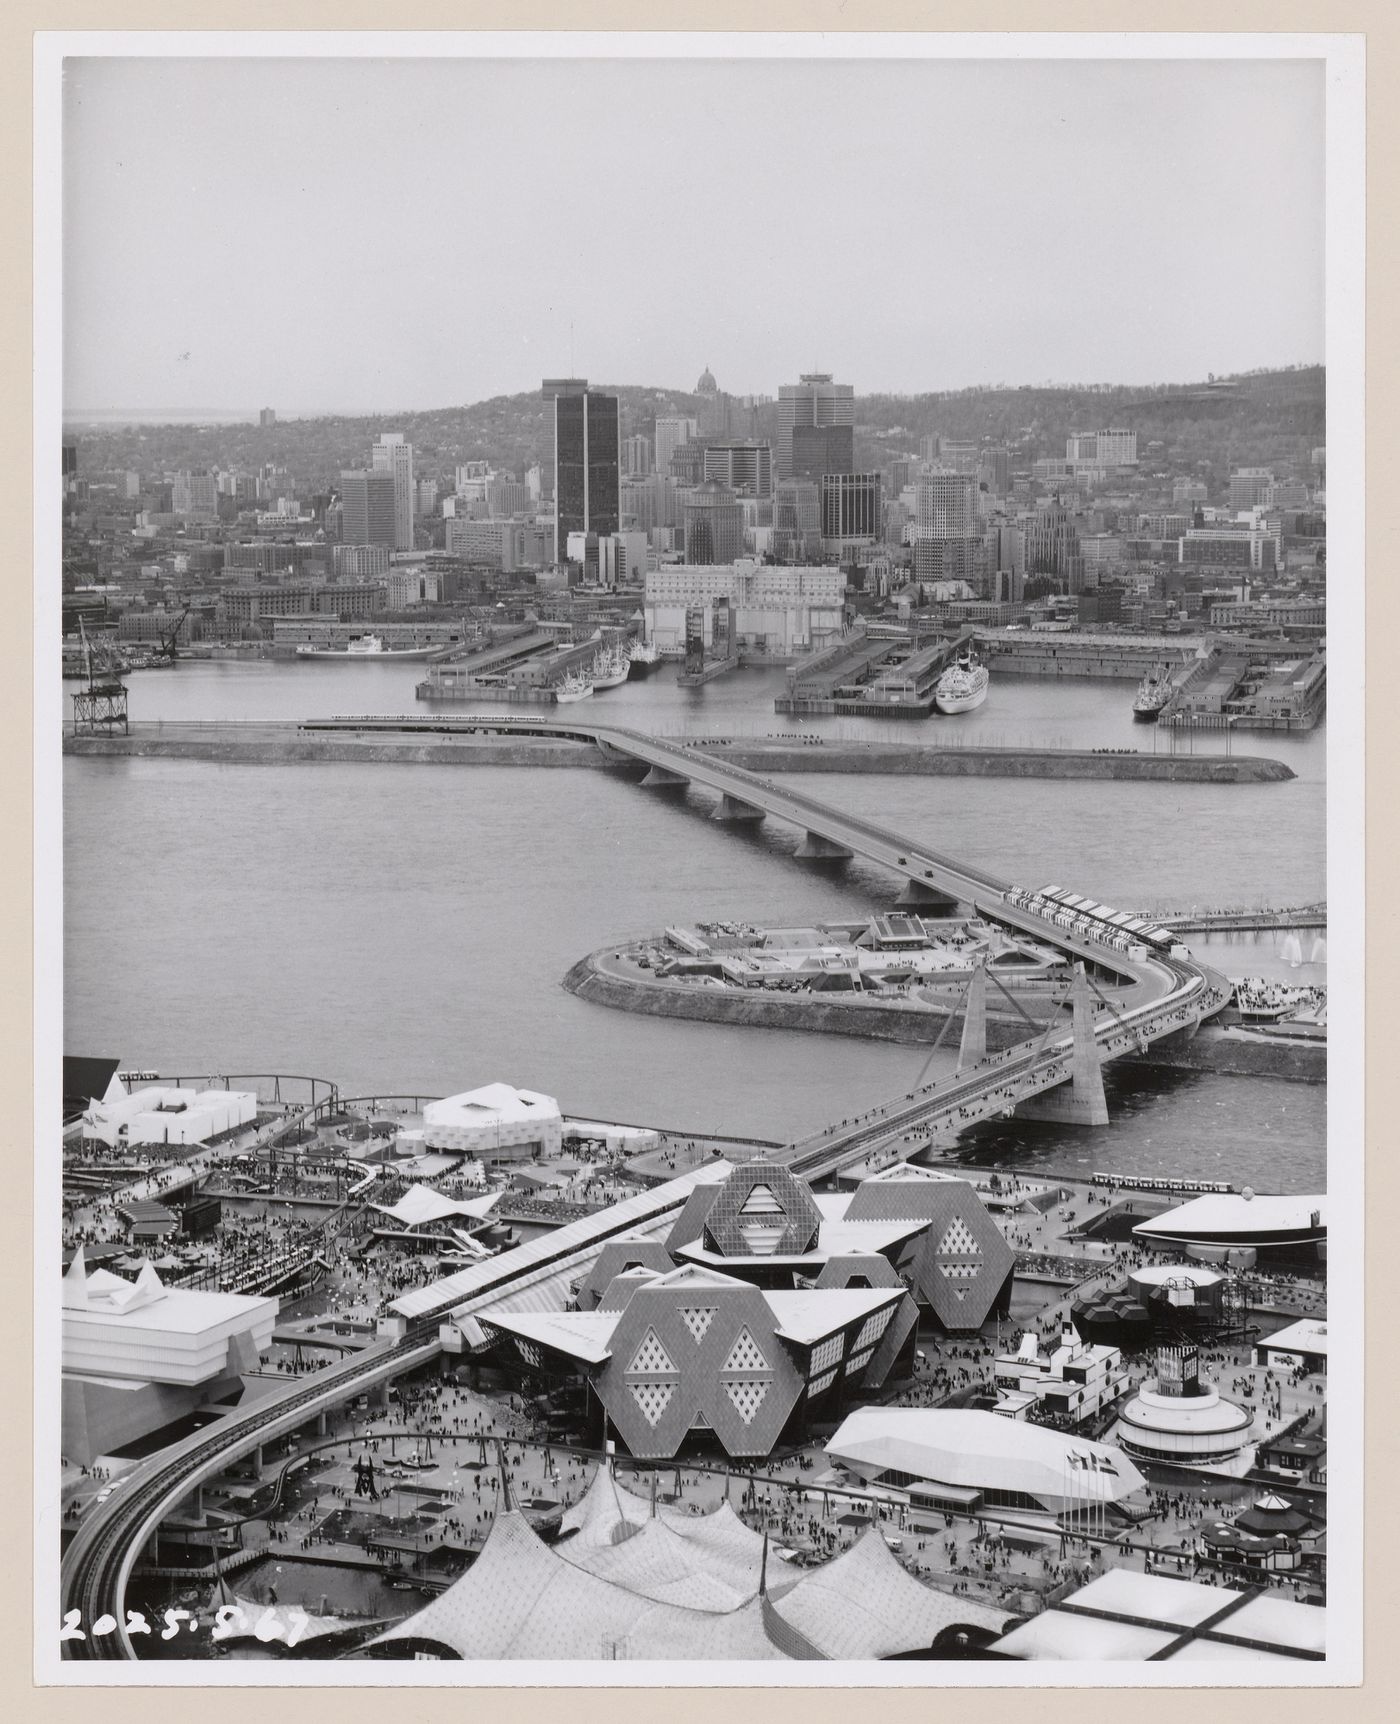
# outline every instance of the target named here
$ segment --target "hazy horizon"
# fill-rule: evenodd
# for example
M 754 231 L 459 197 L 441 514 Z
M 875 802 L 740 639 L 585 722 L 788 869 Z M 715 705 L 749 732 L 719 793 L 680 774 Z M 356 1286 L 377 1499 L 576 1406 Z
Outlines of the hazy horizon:
M 856 390 L 856 396 L 914 400 L 932 396 L 1016 391 L 1020 389 L 1062 389 L 1088 392 L 1127 389 L 1176 389 L 1207 385 L 1208 377 L 1144 379 L 1135 378 L 1077 383 L 1061 380 L 968 385 L 956 390 Z M 177 408 L 120 406 L 64 408 L 64 423 L 111 421 L 162 423 L 257 423 L 261 408 L 204 407 L 194 406 Z M 471 410 L 489 400 L 539 393 L 539 381 L 496 397 L 482 397 L 473 401 L 406 404 L 384 407 L 278 408 L 274 402 L 262 403 L 275 411 L 278 424 L 337 418 L 385 418 L 404 415 Z M 1323 360 L 1302 360 L 1252 367 L 1248 372 L 1214 373 L 1215 382 L 1252 374 L 1326 368 Z M 693 395 L 694 389 L 670 384 L 622 382 L 598 379 L 593 382 L 597 388 L 640 389 L 681 396 Z M 733 395 L 760 395 L 767 391 L 730 390 Z
M 768 393 L 816 368 L 866 394 L 946 392 L 1003 381 L 1091 386 L 1113 376 L 1184 381 L 1323 358 L 1324 81 L 1321 60 L 818 60 L 282 59 L 213 55 L 205 59 L 70 58 L 64 70 L 65 394 L 69 414 L 217 414 L 210 402 L 257 401 L 297 418 L 407 411 L 406 401 L 470 402 L 529 391 L 546 375 L 698 377 L 707 366 L 728 393 Z

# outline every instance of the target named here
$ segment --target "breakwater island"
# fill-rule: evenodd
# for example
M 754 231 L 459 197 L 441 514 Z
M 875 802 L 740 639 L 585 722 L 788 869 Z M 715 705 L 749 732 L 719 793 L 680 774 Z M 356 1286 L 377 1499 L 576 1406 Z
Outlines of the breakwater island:
M 561 980 L 566 991 L 590 1003 L 637 1014 L 709 1023 L 849 1036 L 906 1045 L 957 1048 L 965 1026 L 966 994 L 954 969 L 925 979 L 933 985 L 852 985 L 852 972 L 830 959 L 820 967 L 803 958 L 791 964 L 788 973 L 737 981 L 699 954 L 675 963 L 678 929 L 652 939 L 617 943 L 579 959 Z M 1230 1008 L 1194 1033 L 1171 1036 L 1123 1056 L 1126 1063 L 1219 1074 L 1278 1078 L 1309 1083 L 1326 1082 L 1326 1038 L 1240 1028 L 1238 1013 Z M 1045 973 L 1003 973 L 1012 986 L 989 992 L 985 1005 L 985 1046 L 993 1053 L 1014 1048 L 1045 1021 L 1051 998 Z M 876 918 L 872 928 L 892 919 Z
M 518 718 L 491 714 L 438 719 L 390 718 L 296 722 L 133 722 L 124 733 L 64 732 L 63 753 L 86 757 L 171 758 L 253 764 L 327 762 L 613 768 L 619 763 L 600 742 L 562 719 L 540 722 L 526 732 Z M 1073 779 L 1232 784 L 1283 782 L 1295 776 L 1285 762 L 1262 756 L 1006 747 L 977 747 L 835 740 L 793 736 L 687 738 L 691 747 L 701 747 L 726 763 L 754 772 Z

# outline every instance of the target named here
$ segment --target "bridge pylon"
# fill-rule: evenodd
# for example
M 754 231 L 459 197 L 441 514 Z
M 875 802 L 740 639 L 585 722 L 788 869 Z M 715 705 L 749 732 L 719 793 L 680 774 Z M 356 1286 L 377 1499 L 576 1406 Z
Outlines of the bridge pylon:
M 1070 1077 L 1050 1089 L 1019 1102 L 1015 1111 L 1021 1118 L 1087 1126 L 1107 1126 L 1109 1118 L 1099 1053 L 1094 1034 L 1094 1010 L 1083 962 L 1075 962 L 1072 991 L 1073 1025 Z
M 964 1018 L 957 1065 L 959 1071 L 972 1067 L 987 1056 L 986 1022 L 986 971 L 984 962 L 978 962 L 969 981 L 964 1007 Z

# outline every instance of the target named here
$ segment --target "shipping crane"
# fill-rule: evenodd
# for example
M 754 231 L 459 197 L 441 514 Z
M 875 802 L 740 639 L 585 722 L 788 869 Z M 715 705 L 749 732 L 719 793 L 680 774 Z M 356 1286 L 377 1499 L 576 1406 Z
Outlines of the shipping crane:
M 79 616 L 79 629 L 84 653 L 87 684 L 85 689 L 73 696 L 74 734 L 128 734 L 127 689 L 115 667 L 109 662 L 99 669 L 95 662 L 93 646 L 87 635 L 84 620 Z
M 191 613 L 191 606 L 187 603 L 180 615 L 169 630 L 161 634 L 153 650 L 154 659 L 173 662 L 177 655 L 176 648 L 180 629 Z

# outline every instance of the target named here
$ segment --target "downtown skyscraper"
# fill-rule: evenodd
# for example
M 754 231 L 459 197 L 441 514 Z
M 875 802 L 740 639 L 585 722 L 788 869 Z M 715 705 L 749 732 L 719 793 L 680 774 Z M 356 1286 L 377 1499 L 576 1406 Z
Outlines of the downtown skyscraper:
M 832 428 L 825 436 L 804 441 L 821 444 L 815 463 L 809 458 L 803 476 L 819 480 L 823 472 L 853 472 L 854 389 L 850 384 L 835 384 L 830 373 L 803 374 L 796 385 L 780 385 L 778 408 L 777 478 L 794 478 L 794 432 Z
M 621 448 L 619 399 L 587 388 L 586 380 L 575 380 L 583 386 L 578 392 L 559 392 L 554 395 L 555 435 L 555 561 L 565 560 L 569 534 L 579 532 L 606 535 L 618 532 L 620 522 Z
M 374 471 L 391 473 L 394 484 L 394 533 L 393 548 L 397 550 L 412 550 L 414 546 L 415 493 L 413 471 L 413 448 L 400 433 L 387 433 L 381 435 L 371 449 L 371 464 Z

